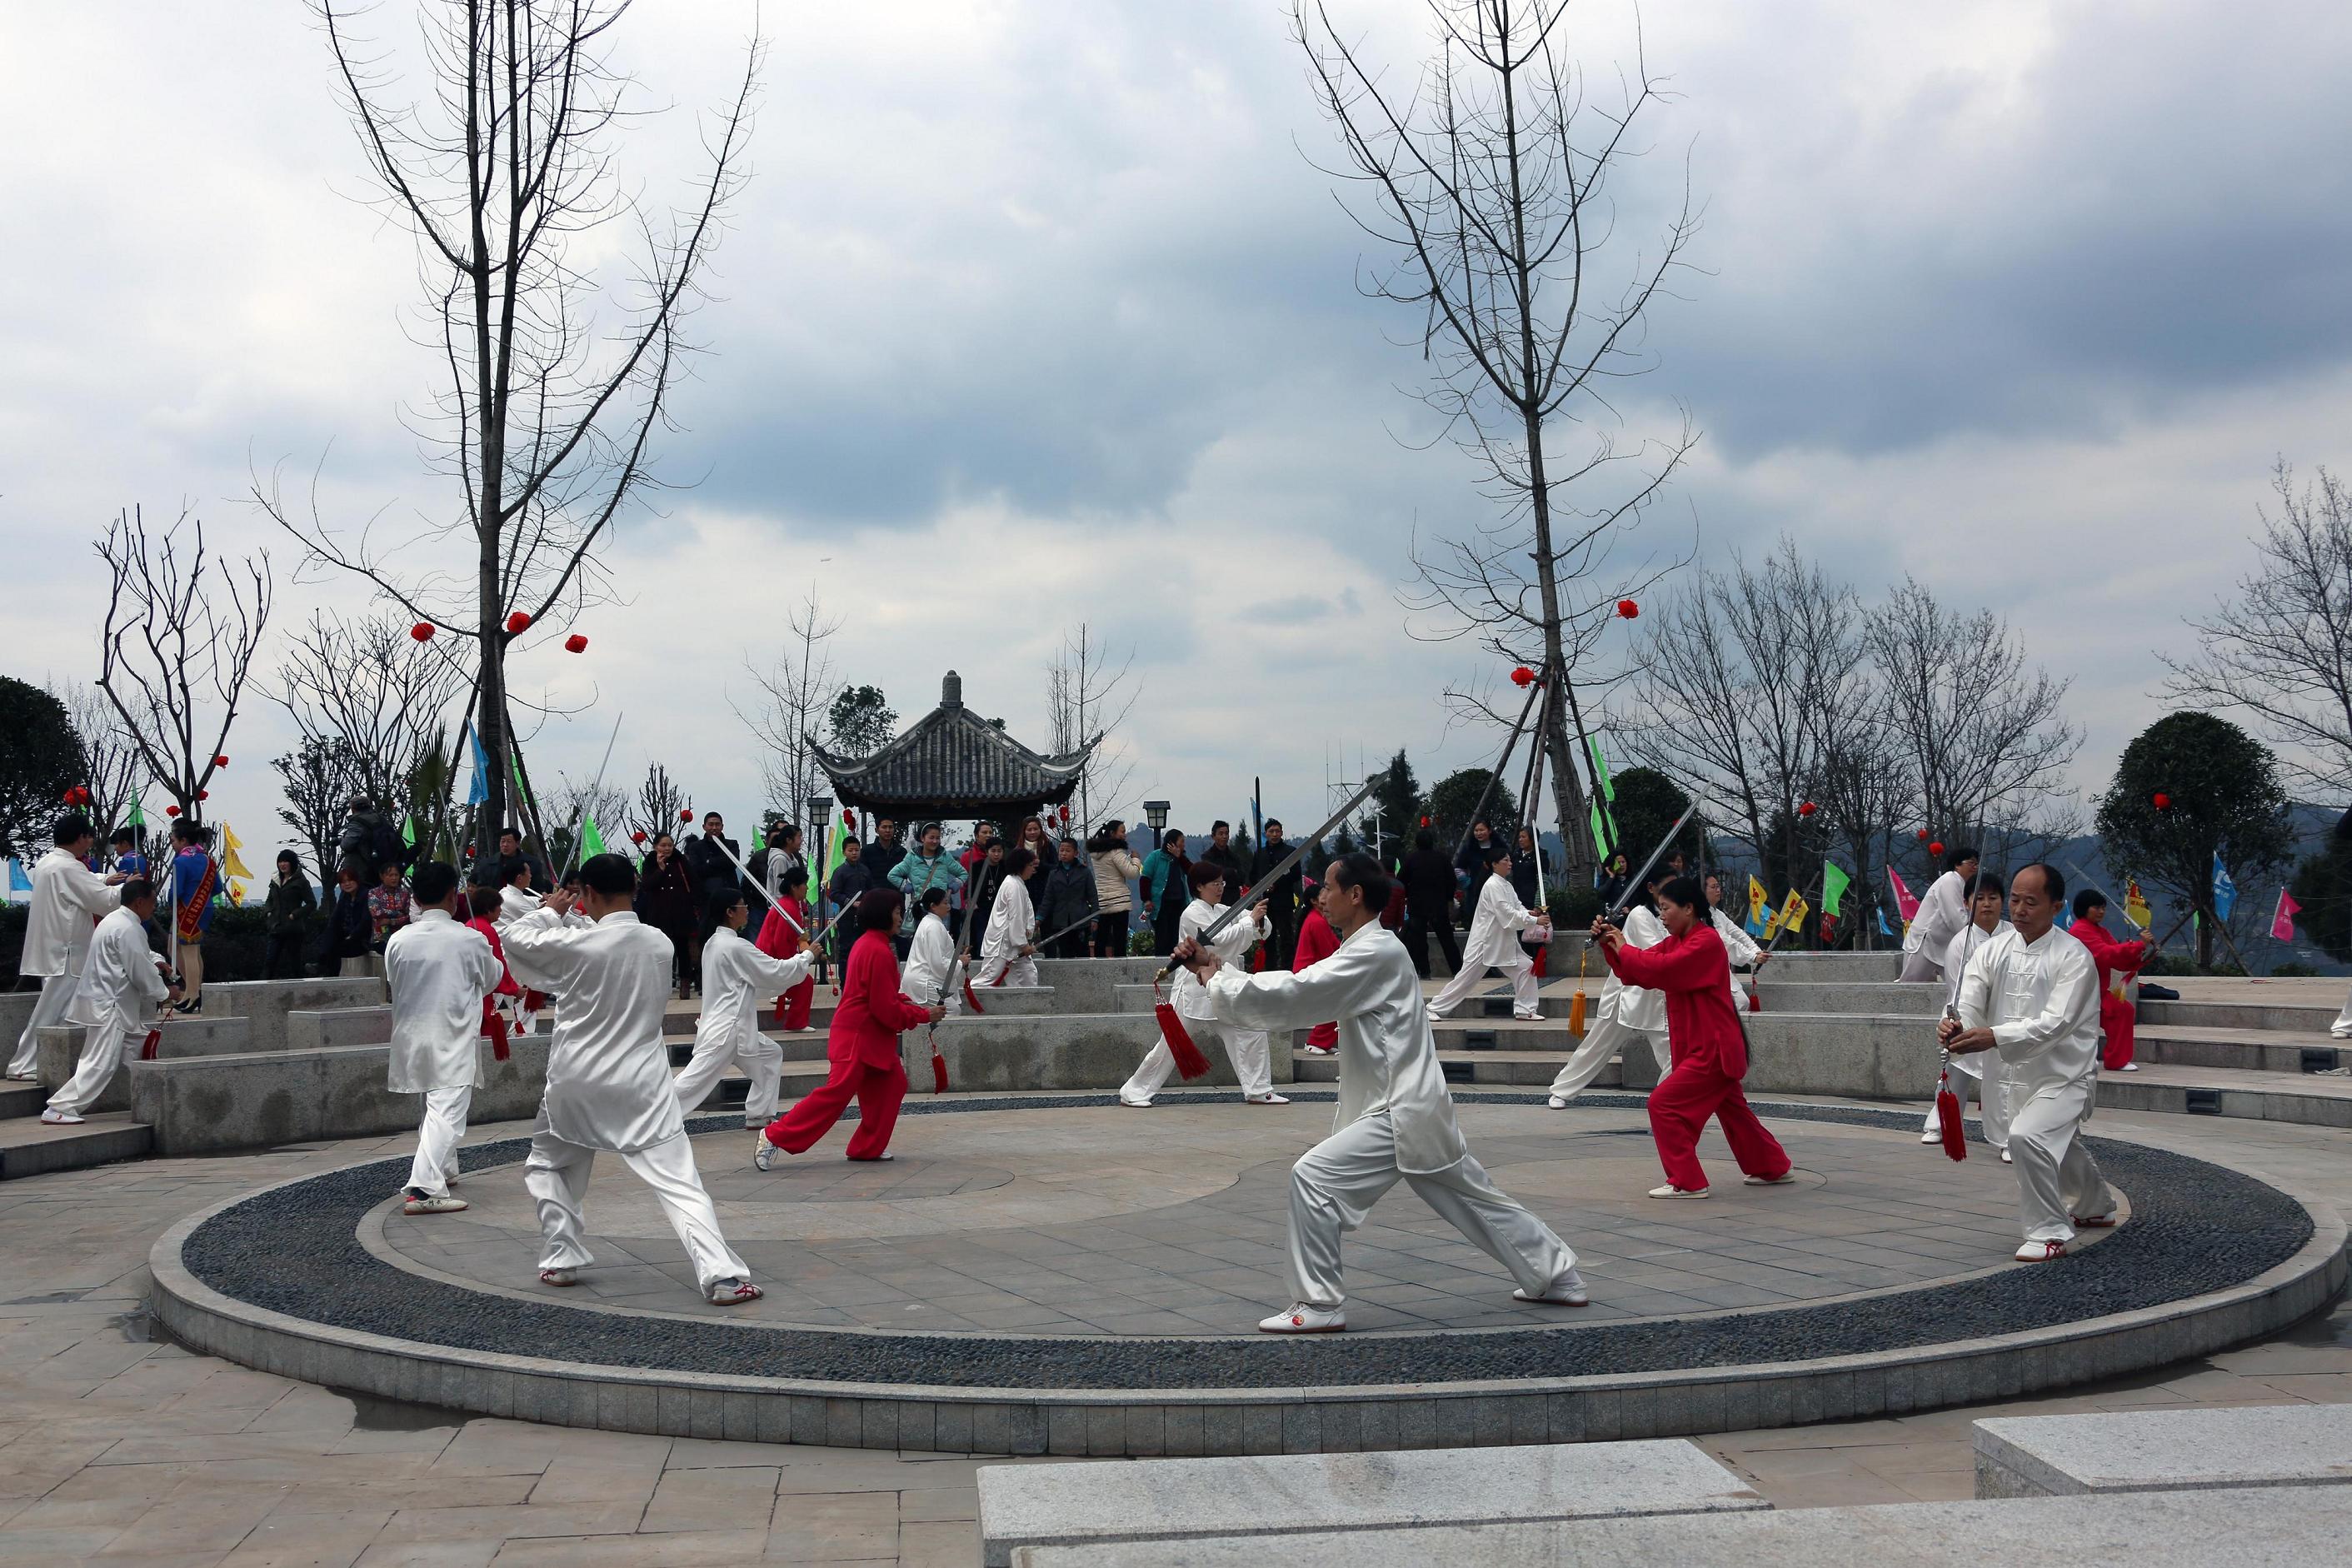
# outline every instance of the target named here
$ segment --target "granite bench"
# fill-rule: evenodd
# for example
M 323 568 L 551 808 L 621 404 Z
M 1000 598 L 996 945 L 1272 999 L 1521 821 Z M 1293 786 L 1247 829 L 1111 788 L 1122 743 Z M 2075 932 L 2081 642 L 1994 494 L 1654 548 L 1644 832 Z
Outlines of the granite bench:
M 237 1017 L 175 1017 L 159 1024 L 158 1057 L 173 1058 L 235 1054 L 249 1051 L 250 1021 Z M 37 1078 L 44 1088 L 52 1092 L 61 1089 L 78 1068 L 87 1032 L 82 1025 L 67 1025 L 46 1027 L 38 1033 Z M 127 1071 L 119 1071 L 85 1114 L 128 1110 L 131 1105 Z
M 132 1118 L 153 1127 L 156 1153 L 175 1156 L 396 1132 L 415 1129 L 422 1118 L 422 1096 L 393 1093 L 386 1087 L 390 1047 L 378 1045 L 210 1056 L 132 1062 L 128 1071 Z M 478 1042 L 481 1073 L 472 1099 L 470 1119 L 481 1122 L 534 1116 L 543 1090 L 550 1037 L 536 1035 L 515 1039 L 508 1061 L 496 1061 L 487 1038 Z
M 2311 1486 L 2352 1483 L 2352 1405 L 2296 1405 L 1983 1419 L 1972 1425 L 1977 1496 L 1983 1499 L 2094 1493 L 2167 1491 L 2237 1487 Z

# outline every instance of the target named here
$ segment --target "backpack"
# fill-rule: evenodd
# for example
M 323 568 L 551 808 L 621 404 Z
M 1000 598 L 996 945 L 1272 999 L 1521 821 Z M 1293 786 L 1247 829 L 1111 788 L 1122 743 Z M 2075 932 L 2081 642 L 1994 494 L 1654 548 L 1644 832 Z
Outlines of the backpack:
M 370 829 L 369 853 L 372 872 L 378 877 L 386 865 L 405 865 L 406 847 L 396 829 L 386 820 L 379 819 Z

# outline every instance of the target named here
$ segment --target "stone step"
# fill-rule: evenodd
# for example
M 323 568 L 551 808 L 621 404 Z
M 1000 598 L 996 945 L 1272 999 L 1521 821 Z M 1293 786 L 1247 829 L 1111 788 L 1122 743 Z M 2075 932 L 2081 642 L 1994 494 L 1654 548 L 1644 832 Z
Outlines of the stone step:
M 0 1182 L 145 1157 L 152 1148 L 152 1128 L 131 1121 L 127 1112 L 96 1115 L 78 1126 L 50 1126 L 33 1119 L 17 1119 L 0 1123 Z
M 2339 1013 L 2333 1006 L 2274 1003 L 2140 1000 L 2135 1005 L 2137 1020 L 2148 1025 L 2200 1028 L 2219 1027 L 2324 1035 Z
M 1486 1051 L 1441 1051 L 1436 1054 L 1448 1083 L 1458 1086 L 1543 1087 L 1550 1083 L 1572 1054 L 1570 1050 L 1492 1052 Z M 1303 1084 L 1337 1083 L 1339 1077 L 1339 1058 L 1299 1054 L 1292 1061 L 1294 1081 Z M 1622 1086 L 1622 1058 L 1618 1058 L 1593 1080 L 1595 1087 L 1617 1088 Z
M 2098 1104 L 2101 1109 L 2230 1117 L 2352 1129 L 2352 1077 L 2154 1066 L 2131 1073 L 2102 1073 L 2098 1084 Z
M 1776 959 L 1759 981 L 1746 981 L 1760 996 L 1760 1011 L 1837 1015 L 1854 1014 L 1909 1017 L 1933 1016 L 1941 1013 L 1948 994 L 1944 986 L 1933 984 L 1817 982 L 1787 978 Z
M 0 1081 L 0 1120 L 37 1115 L 44 1107 L 51 1091 L 37 1083 L 20 1083 L 13 1081 Z
M 821 1031 L 788 1036 L 771 1030 L 763 1032 L 763 1037 L 780 1047 L 785 1064 L 826 1061 L 827 1037 Z M 688 1034 L 682 1037 L 674 1035 L 665 1036 L 665 1041 L 673 1068 L 682 1068 L 691 1059 L 695 1037 Z
M 2139 1026 L 2135 1029 L 2135 1058 L 2142 1064 L 2232 1070 L 2254 1070 L 2284 1073 L 2318 1073 L 2352 1064 L 2352 1047 L 2322 1033 L 2281 1034 L 2259 1029 L 2157 1027 Z
M 2344 1485 L 2352 1482 L 2352 1405 L 2325 1404 L 1996 1418 L 1976 1421 L 1971 1429 L 1978 1498 L 2159 1492 L 2229 1487 Z

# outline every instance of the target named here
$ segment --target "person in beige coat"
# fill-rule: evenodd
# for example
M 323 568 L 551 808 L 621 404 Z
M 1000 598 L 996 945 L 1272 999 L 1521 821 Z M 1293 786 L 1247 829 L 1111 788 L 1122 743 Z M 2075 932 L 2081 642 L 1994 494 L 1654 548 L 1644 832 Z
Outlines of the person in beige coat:
M 1127 847 L 1124 822 L 1112 818 L 1086 844 L 1095 878 L 1097 894 L 1097 910 L 1090 952 L 1095 957 L 1125 957 L 1134 901 L 1129 884 L 1141 874 L 1141 863 Z

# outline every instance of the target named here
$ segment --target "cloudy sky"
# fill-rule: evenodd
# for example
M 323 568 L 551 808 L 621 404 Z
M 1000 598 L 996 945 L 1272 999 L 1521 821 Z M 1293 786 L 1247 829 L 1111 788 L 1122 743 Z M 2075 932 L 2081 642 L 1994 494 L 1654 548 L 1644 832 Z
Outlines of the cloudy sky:
M 955 667 L 974 706 L 1042 742 L 1045 666 L 1081 620 L 1135 655 L 1134 795 L 1166 795 L 1188 826 L 1238 810 L 1260 773 L 1271 811 L 1312 820 L 1330 772 L 1405 747 L 1426 779 L 1484 754 L 1488 738 L 1447 731 L 1438 690 L 1480 672 L 1469 647 L 1415 640 L 1400 601 L 1411 540 L 1486 518 L 1465 459 L 1430 435 L 1400 313 L 1356 293 L 1365 246 L 1309 162 L 1334 153 L 1275 0 L 908 0 L 887 7 L 773 4 L 751 182 L 734 210 L 661 471 L 689 487 L 628 522 L 610 557 L 630 602 L 593 612 L 590 656 L 531 655 L 516 679 L 595 710 L 538 738 L 535 768 L 590 773 L 614 712 L 625 713 L 615 773 L 661 760 L 704 802 L 746 816 L 758 803 L 758 761 L 729 709 L 809 584 L 847 622 L 833 648 L 841 669 L 919 712 Z M 2099 788 L 2124 741 L 2154 715 L 2155 659 L 2243 568 L 2270 463 L 2352 465 L 2352 9 L 2315 0 L 1654 0 L 1643 15 L 1650 64 L 1676 91 L 1625 187 L 1628 232 L 1645 232 L 1687 175 L 1706 211 L 1691 277 L 1651 328 L 1659 368 L 1622 401 L 1625 439 L 1667 432 L 1684 405 L 1706 438 L 1656 524 L 1656 548 L 1760 552 L 1784 529 L 1870 590 L 1904 572 L 2011 616 L 2089 731 L 2076 782 Z M 120 506 L 198 510 L 222 543 L 273 549 L 284 622 L 365 605 L 347 582 L 293 580 L 298 553 L 242 500 L 253 471 L 317 472 L 330 519 L 445 515 L 453 503 L 399 417 L 431 395 L 436 357 L 409 340 L 416 273 L 408 237 L 373 209 L 320 38 L 296 0 L 220 5 L 0 0 L 0 540 L 11 570 L 0 673 L 89 679 L 102 584 L 89 542 Z M 692 172 L 695 109 L 723 98 L 753 12 L 735 0 L 640 1 L 616 42 L 656 118 L 624 150 L 630 177 L 658 200 Z M 272 842 L 283 717 L 257 704 L 214 802 L 251 843 Z M 1328 0 L 1370 53 L 1408 70 L 1428 47 L 1420 0 Z M 1625 6 L 1580 0 L 1571 44 L 1599 79 L 1630 59 Z

